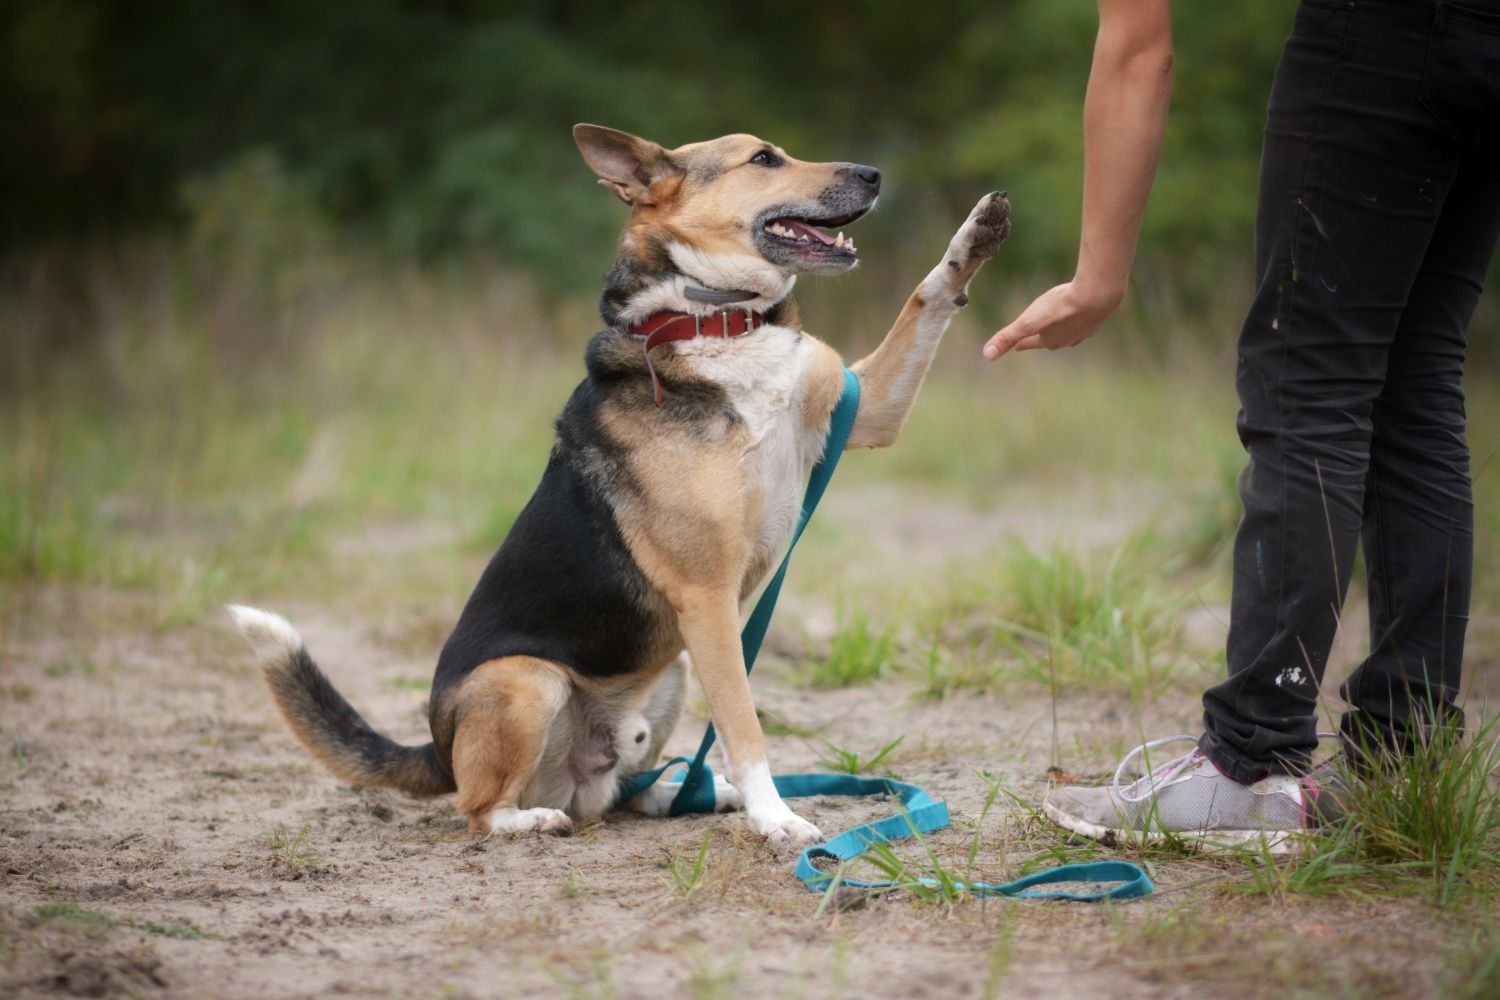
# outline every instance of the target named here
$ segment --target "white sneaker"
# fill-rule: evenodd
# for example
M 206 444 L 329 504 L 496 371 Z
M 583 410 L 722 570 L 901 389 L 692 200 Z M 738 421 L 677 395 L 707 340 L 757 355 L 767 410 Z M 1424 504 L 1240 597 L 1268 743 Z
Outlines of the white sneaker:
M 1277 774 L 1247 786 L 1226 776 L 1196 748 L 1157 767 L 1130 785 L 1122 785 L 1122 776 L 1133 759 L 1160 745 L 1197 740 L 1187 735 L 1149 741 L 1131 752 L 1120 762 L 1110 786 L 1053 786 L 1042 806 L 1046 815 L 1065 829 L 1112 846 L 1118 843 L 1158 843 L 1172 839 L 1198 850 L 1261 846 L 1275 854 L 1290 853 L 1297 835 L 1309 827 L 1310 795 L 1299 778 Z

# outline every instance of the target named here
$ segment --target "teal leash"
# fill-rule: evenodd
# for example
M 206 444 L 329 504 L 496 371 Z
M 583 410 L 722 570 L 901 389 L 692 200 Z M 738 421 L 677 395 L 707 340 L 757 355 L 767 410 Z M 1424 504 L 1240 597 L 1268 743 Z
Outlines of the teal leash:
M 834 885 L 871 890 L 902 888 L 901 882 L 863 882 L 842 877 L 841 870 L 871 847 L 944 829 L 950 822 L 947 806 L 919 787 L 892 779 L 814 773 L 774 776 L 775 788 L 784 799 L 825 795 L 852 796 L 887 795 L 902 805 L 902 812 L 855 827 L 822 844 L 807 847 L 798 858 L 796 875 L 811 891 L 822 892 Z M 1154 887 L 1143 868 L 1122 860 L 1059 865 L 1005 884 L 972 883 L 956 887 L 975 895 L 1088 901 L 1132 899 L 1150 894 Z M 801 509 L 800 518 L 783 561 L 764 590 L 742 632 L 742 650 L 747 673 L 752 669 L 767 631 L 795 547 L 833 475 L 853 427 L 859 406 L 860 386 L 855 374 L 845 367 L 843 392 L 833 413 L 823 455 L 811 474 Z M 705 758 L 717 739 L 711 722 L 693 758 L 675 757 L 659 767 L 635 775 L 621 783 L 620 801 L 627 801 L 645 790 L 675 766 L 685 768 L 668 782 L 681 785 L 668 811 L 671 816 L 715 811 L 714 775 Z M 1089 883 L 1104 887 L 1090 892 L 1030 891 L 1036 886 L 1057 883 Z M 836 861 L 841 872 L 825 872 L 815 865 L 814 860 Z M 934 880 L 922 879 L 922 884 L 938 885 Z

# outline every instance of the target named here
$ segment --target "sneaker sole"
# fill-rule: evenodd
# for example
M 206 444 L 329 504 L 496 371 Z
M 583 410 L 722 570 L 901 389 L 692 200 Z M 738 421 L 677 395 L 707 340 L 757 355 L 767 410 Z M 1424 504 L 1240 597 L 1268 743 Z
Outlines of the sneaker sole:
M 1301 846 L 1300 831 L 1279 830 L 1230 830 L 1161 832 L 1114 828 L 1093 824 L 1059 810 L 1049 801 L 1043 801 L 1042 810 L 1057 825 L 1072 832 L 1111 847 L 1121 845 L 1161 844 L 1174 839 L 1189 849 L 1201 853 L 1242 851 L 1248 848 L 1262 849 L 1273 855 L 1285 856 L 1297 853 Z

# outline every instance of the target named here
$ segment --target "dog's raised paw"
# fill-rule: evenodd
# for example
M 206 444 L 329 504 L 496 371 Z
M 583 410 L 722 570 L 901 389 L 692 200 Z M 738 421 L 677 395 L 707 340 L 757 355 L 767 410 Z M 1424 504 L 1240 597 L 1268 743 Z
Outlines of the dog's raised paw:
M 966 256 L 961 259 L 968 260 L 984 260 L 995 256 L 1010 233 L 1011 225 L 1011 207 L 1005 192 L 992 192 L 979 201 L 970 217 L 955 239 L 955 244 L 967 236 Z
M 968 301 L 966 290 L 968 282 L 986 261 L 997 254 L 1010 231 L 1010 204 L 1004 192 L 992 192 L 981 199 L 953 237 L 941 262 L 921 285 L 921 295 L 925 303 L 942 303 L 942 308 L 964 307 Z

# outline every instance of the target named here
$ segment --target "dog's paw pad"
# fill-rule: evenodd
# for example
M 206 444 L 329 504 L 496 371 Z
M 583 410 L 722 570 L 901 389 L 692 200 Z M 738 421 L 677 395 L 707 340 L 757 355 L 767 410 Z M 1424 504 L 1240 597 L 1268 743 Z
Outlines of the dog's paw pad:
M 967 261 L 978 259 L 982 260 L 994 257 L 1010 233 L 1011 223 L 1011 211 L 1010 204 L 1004 192 L 993 192 L 980 200 L 973 213 L 960 230 L 954 241 L 955 258 Z

